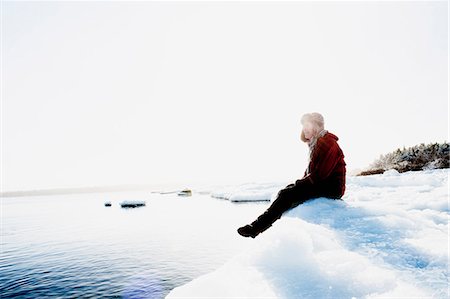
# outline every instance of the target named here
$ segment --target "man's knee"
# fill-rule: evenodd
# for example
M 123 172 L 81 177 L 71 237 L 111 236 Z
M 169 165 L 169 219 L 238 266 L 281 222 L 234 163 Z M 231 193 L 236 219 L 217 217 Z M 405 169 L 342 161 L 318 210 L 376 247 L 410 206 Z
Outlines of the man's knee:
M 288 209 L 296 202 L 300 199 L 301 201 L 302 195 L 298 192 L 300 191 L 293 188 L 284 188 L 286 189 L 281 189 L 278 193 L 276 200 L 274 201 L 274 205 L 276 209 L 280 210 L 281 213 Z
M 286 196 L 288 197 L 296 193 L 296 191 L 293 187 L 289 187 L 289 186 L 285 188 L 280 190 L 278 193 L 278 197 L 286 197 Z
M 277 196 L 278 198 L 283 196 L 286 192 L 286 189 L 281 189 L 280 191 L 279 189 Z
M 297 186 L 296 187 L 290 188 L 286 188 L 279 191 L 277 197 L 278 201 L 283 202 L 285 207 L 287 208 L 291 208 L 303 203 L 304 202 L 312 198 L 316 197 L 315 194 L 314 190 L 308 188 Z

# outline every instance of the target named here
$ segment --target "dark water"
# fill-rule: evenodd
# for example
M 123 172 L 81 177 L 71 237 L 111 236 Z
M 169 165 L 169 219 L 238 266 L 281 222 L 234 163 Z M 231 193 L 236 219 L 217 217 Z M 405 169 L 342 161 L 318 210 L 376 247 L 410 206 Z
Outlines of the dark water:
M 82 297 L 109 298 L 164 298 L 173 288 L 182 285 L 203 274 L 209 273 L 220 266 L 243 247 L 246 240 L 237 235 L 236 228 L 252 219 L 265 208 L 268 204 L 236 204 L 202 195 L 183 197 L 137 192 L 117 193 L 101 193 L 78 195 L 64 195 L 6 198 L 2 199 L 0 275 L 0 298 L 24 298 L 55 297 L 78 298 Z M 146 207 L 131 209 L 123 209 L 117 204 L 123 200 L 146 200 Z M 104 207 L 104 201 L 112 201 L 112 207 Z

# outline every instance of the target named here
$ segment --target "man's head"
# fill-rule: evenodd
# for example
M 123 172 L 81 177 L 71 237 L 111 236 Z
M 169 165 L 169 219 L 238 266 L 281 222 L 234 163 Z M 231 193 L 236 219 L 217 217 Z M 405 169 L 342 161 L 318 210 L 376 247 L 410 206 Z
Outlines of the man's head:
M 315 113 L 308 113 L 303 115 L 301 119 L 301 123 L 303 127 L 301 134 L 301 141 L 309 143 L 313 137 L 317 136 L 324 128 L 324 120 L 323 116 L 319 113 L 313 112 Z

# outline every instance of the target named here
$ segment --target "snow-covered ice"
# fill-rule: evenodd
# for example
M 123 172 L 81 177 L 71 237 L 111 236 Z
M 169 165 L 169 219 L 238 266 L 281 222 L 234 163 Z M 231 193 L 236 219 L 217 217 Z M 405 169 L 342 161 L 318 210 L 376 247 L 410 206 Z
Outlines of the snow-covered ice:
M 322 198 L 312 200 L 289 211 L 268 230 L 255 239 L 248 239 L 247 245 L 234 257 L 215 271 L 197 278 L 185 285 L 173 289 L 167 298 L 321 298 L 449 298 L 449 169 L 401 173 L 390 171 L 380 175 L 347 178 L 347 190 L 343 200 L 333 200 Z M 274 185 L 262 186 L 259 194 L 274 193 Z
M 235 202 L 265 201 L 269 201 L 273 199 L 276 194 L 280 189 L 284 187 L 283 184 L 277 183 L 249 183 L 240 185 L 224 187 L 218 190 L 211 192 L 211 196 L 217 198 L 226 199 Z

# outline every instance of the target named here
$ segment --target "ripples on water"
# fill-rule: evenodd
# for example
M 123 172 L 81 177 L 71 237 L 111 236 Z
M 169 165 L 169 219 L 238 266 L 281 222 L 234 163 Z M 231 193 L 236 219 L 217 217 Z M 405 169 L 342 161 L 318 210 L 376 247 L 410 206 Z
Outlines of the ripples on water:
M 264 209 L 267 204 L 233 204 L 227 201 L 212 198 L 207 195 L 195 195 L 191 197 L 179 197 L 175 195 L 163 195 L 139 192 L 106 193 L 2 198 L 2 217 L 0 269 L 0 298 L 76 297 L 133 298 L 164 298 L 170 290 L 217 268 L 244 246 L 245 239 L 239 237 L 236 232 L 237 227 L 250 221 Z M 146 207 L 131 209 L 121 209 L 118 203 L 124 200 L 146 200 Z M 112 201 L 112 207 L 104 207 L 104 201 Z

